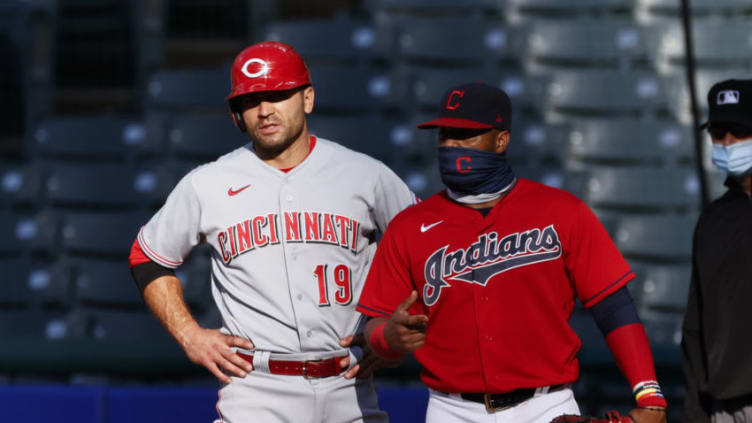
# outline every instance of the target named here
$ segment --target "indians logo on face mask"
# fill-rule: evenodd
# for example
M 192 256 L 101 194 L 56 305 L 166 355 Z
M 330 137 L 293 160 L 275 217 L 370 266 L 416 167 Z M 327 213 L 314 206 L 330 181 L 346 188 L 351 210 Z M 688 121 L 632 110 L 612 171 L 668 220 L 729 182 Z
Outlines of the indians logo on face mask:
M 423 289 L 423 301 L 429 307 L 437 302 L 443 289 L 451 285 L 447 281 L 474 283 L 485 286 L 493 276 L 514 268 L 556 259 L 561 256 L 561 245 L 558 234 L 552 224 L 542 229 L 536 228 L 517 233 L 511 233 L 500 239 L 496 232 L 487 233 L 479 236 L 477 241 L 468 247 L 447 252 L 448 244 L 437 250 L 426 260 L 424 269 L 426 283 Z

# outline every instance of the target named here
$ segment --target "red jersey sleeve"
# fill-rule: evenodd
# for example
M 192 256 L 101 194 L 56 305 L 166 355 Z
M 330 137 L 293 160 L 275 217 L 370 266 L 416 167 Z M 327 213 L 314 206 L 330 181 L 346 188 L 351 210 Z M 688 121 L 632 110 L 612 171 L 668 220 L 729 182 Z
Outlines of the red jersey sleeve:
M 628 264 L 616 247 L 609 235 L 601 223 L 584 202 L 579 202 L 572 225 L 565 261 L 566 266 L 578 297 L 585 307 L 589 308 L 620 288 L 633 279 L 634 275 Z
M 408 257 L 399 238 L 399 231 L 393 225 L 389 225 L 378 247 L 357 306 L 357 310 L 366 315 L 373 317 L 390 317 L 396 308 L 415 288 L 411 278 Z M 414 308 L 419 308 L 419 304 L 415 304 Z

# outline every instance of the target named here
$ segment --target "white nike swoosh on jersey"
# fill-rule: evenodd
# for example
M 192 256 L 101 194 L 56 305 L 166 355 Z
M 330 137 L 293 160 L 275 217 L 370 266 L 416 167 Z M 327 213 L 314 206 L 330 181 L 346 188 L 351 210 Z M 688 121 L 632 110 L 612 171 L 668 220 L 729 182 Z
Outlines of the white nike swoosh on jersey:
M 433 227 L 443 222 L 443 220 L 441 220 L 432 224 L 428 225 L 421 224 L 420 231 L 423 233 L 429 230 Z

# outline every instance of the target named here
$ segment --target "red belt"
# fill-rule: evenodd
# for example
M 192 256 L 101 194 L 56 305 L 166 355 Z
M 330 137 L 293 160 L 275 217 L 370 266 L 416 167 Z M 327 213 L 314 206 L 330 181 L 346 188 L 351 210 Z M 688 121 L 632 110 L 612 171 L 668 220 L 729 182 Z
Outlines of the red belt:
M 343 357 L 333 357 L 328 359 L 307 361 L 296 361 L 270 360 L 268 364 L 270 373 L 281 375 L 302 376 L 306 378 L 324 378 L 339 375 L 343 370 L 339 363 Z M 253 356 L 238 352 L 239 356 L 253 365 Z

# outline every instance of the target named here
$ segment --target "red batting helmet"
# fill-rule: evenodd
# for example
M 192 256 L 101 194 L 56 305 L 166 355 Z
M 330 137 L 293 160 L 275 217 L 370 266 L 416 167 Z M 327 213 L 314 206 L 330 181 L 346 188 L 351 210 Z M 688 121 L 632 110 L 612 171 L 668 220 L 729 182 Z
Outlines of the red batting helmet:
M 302 58 L 290 45 L 274 41 L 268 41 L 255 44 L 245 49 L 237 55 L 233 63 L 231 73 L 231 91 L 227 99 L 232 103 L 232 99 L 242 95 L 262 91 L 270 91 L 287 90 L 311 84 L 309 72 Z

